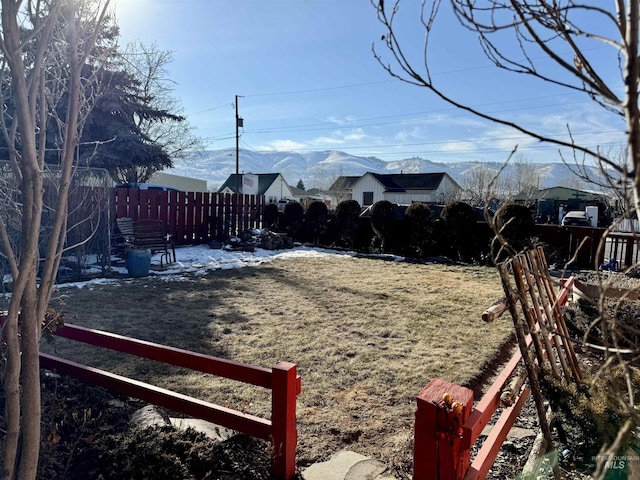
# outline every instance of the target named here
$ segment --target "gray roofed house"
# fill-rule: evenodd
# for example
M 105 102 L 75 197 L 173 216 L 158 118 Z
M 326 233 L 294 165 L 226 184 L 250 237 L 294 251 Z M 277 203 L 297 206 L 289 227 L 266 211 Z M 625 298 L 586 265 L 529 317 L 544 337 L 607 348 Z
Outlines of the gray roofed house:
M 277 203 L 281 200 L 297 200 L 291 188 L 280 173 L 265 173 L 263 174 L 231 174 L 229 177 L 218 190 L 218 193 L 237 193 L 237 189 L 240 185 L 240 193 L 259 195 L 264 195 L 267 203 Z
M 332 184 L 329 189 L 330 191 L 345 190 L 350 190 L 353 184 L 361 178 L 360 176 L 339 176 Z
M 438 189 L 445 177 L 446 173 L 429 173 L 407 174 L 380 174 L 369 172 L 370 175 L 383 185 L 387 192 L 407 192 L 408 190 L 433 191 Z
M 413 202 L 446 203 L 457 196 L 462 188 L 446 173 L 388 174 L 383 174 L 368 172 L 360 177 L 341 177 L 333 184 L 348 190 L 351 199 L 358 201 L 363 208 L 381 200 L 387 200 L 392 203 L 407 205 Z
M 352 199 L 351 193 L 353 184 L 361 178 L 360 176 L 339 176 L 329 188 L 328 193 L 331 199 L 331 204 L 334 206 L 343 201 Z
M 304 190 L 294 187 L 290 187 L 293 194 L 298 202 L 302 204 L 305 208 L 309 206 L 313 201 L 319 201 L 325 203 L 325 199 L 322 194 L 315 191 L 310 191 Z

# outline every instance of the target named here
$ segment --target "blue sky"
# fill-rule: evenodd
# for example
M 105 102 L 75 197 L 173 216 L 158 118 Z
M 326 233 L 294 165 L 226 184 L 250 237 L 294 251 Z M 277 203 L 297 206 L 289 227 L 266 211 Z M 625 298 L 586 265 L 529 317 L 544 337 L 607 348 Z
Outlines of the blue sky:
M 340 150 L 356 155 L 395 160 L 417 156 L 440 162 L 475 161 L 504 161 L 516 143 L 522 156 L 536 162 L 561 161 L 557 148 L 524 137 L 519 132 L 481 120 L 447 105 L 429 91 L 394 79 L 378 64 L 371 51 L 372 43 L 389 60 L 380 38 L 385 32 L 368 0 L 114 0 L 123 43 L 137 39 L 174 52 L 175 61 L 169 67 L 171 79 L 176 82 L 175 92 L 197 134 L 205 139 L 207 149 L 235 148 L 235 95 L 240 95 L 239 111 L 244 120 L 240 146 L 252 150 L 291 150 L 295 151 Z M 435 77 L 448 93 L 461 100 L 550 135 L 566 135 L 568 123 L 577 139 L 592 147 L 619 148 L 625 124 L 593 103 L 584 95 L 501 72 L 491 66 L 480 50 L 476 39 L 456 23 L 449 11 L 442 9 L 431 52 Z M 423 36 L 418 21 L 420 1 L 404 0 L 401 34 L 408 53 L 419 67 Z M 613 86 L 622 84 L 613 65 L 605 65 L 611 50 L 596 44 L 586 46 L 594 62 L 602 62 Z

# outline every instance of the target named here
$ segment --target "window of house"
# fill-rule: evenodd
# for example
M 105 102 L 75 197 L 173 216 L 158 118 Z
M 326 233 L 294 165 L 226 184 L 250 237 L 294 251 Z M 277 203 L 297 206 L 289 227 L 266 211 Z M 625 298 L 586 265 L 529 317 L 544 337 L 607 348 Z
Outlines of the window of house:
M 373 192 L 363 192 L 363 206 L 368 206 L 373 204 Z

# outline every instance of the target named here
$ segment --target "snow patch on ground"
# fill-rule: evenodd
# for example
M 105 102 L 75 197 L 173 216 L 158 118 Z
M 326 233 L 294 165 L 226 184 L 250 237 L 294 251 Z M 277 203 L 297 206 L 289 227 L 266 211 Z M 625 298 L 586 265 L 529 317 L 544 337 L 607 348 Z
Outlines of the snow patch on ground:
M 176 247 L 176 261 L 159 270 L 160 254 L 152 256 L 152 268 L 149 277 L 159 277 L 163 280 L 170 281 L 189 281 L 187 275 L 203 275 L 212 270 L 239 268 L 258 265 L 278 259 L 284 259 L 308 257 L 320 258 L 324 257 L 347 258 L 353 256 L 354 252 L 337 252 L 325 249 L 301 246 L 288 250 L 269 250 L 256 248 L 254 252 L 230 251 L 223 249 L 212 249 L 205 245 Z M 64 283 L 59 285 L 58 288 L 66 287 L 87 288 L 92 289 L 95 285 L 112 284 L 126 285 L 128 281 L 123 282 L 121 279 L 97 278 L 89 281 Z M 118 274 L 127 275 L 127 267 L 113 266 L 112 271 Z

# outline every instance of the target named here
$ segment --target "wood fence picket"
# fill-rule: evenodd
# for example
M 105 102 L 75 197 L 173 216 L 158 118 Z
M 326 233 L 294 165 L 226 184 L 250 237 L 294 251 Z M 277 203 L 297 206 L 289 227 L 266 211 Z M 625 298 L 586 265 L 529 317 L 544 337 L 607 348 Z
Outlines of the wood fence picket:
M 194 192 L 160 191 L 120 188 L 114 188 L 112 195 L 112 205 L 116 217 L 130 217 L 135 221 L 145 219 L 158 219 L 163 221 L 177 245 L 205 243 L 212 239 L 225 239 L 246 229 L 261 228 L 263 215 L 264 196 Z

